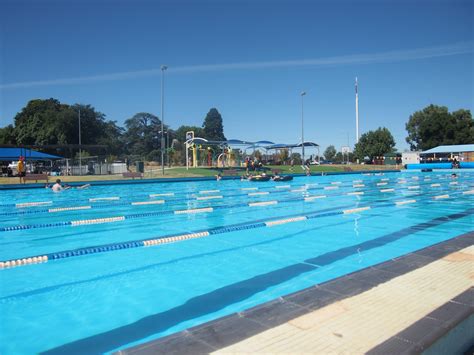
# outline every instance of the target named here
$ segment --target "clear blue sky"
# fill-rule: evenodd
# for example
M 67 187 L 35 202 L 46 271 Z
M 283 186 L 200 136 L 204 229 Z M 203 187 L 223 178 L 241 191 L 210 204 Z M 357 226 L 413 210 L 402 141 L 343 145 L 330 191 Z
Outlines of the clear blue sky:
M 253 140 L 265 139 L 286 143 L 299 142 L 301 134 L 301 91 L 305 90 L 305 139 L 320 143 L 323 149 L 333 143 L 338 150 L 349 141 L 353 146 L 355 135 L 354 78 L 359 77 L 360 128 L 362 133 L 383 126 L 390 129 L 400 150 L 407 148 L 405 126 L 410 114 L 432 103 L 448 106 L 450 110 L 473 109 L 474 64 L 474 1 L 468 0 L 290 1 L 255 0 L 251 1 L 145 1 L 1 0 L 0 5 L 0 127 L 12 123 L 15 115 L 30 99 L 54 97 L 65 103 L 90 104 L 120 124 L 137 112 L 160 113 L 160 64 L 166 64 L 170 67 L 166 75 L 165 122 L 175 128 L 181 125 L 200 125 L 209 109 L 214 106 L 222 113 L 226 137 Z

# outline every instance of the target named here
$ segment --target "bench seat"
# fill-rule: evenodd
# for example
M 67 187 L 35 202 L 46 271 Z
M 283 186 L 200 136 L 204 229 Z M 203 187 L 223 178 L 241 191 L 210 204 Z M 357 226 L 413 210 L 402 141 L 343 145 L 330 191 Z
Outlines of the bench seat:
M 122 173 L 122 175 L 124 178 L 143 178 L 143 174 L 142 173 L 134 172 L 126 172 Z
M 24 181 L 33 180 L 36 182 L 39 180 L 44 180 L 47 182 L 48 182 L 49 176 L 45 174 L 28 174 L 23 177 Z

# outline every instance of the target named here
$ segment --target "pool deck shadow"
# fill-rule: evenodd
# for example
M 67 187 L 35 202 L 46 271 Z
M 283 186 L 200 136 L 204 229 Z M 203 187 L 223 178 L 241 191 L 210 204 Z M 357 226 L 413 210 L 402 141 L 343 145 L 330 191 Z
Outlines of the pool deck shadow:
M 462 252 L 474 244 L 474 232 L 470 232 L 420 250 L 305 289 L 257 306 L 241 312 L 232 314 L 161 338 L 119 351 L 115 354 L 205 354 L 213 352 L 228 353 L 246 352 L 250 353 L 261 352 L 268 353 L 283 352 L 290 353 L 301 352 L 301 347 L 291 348 L 295 337 L 304 340 L 310 330 L 312 339 L 319 336 L 314 330 L 312 315 L 317 315 L 315 319 L 323 322 L 327 319 L 343 319 L 348 306 L 358 298 L 368 295 L 368 302 L 378 303 L 383 309 L 376 317 L 384 317 L 383 311 L 384 305 L 369 294 L 374 290 L 398 282 L 433 265 L 441 263 L 441 270 L 448 263 L 464 262 L 468 267 L 467 271 L 470 276 L 470 287 L 459 288 L 460 292 L 448 297 L 440 303 L 433 302 L 433 306 L 430 311 L 405 325 L 391 328 L 400 330 L 385 334 L 366 349 L 368 344 L 359 347 L 354 343 L 354 353 L 386 354 L 391 353 L 420 353 L 428 349 L 462 323 L 474 320 L 474 289 L 472 285 L 473 253 Z M 310 353 L 322 353 L 316 346 L 326 347 L 324 352 L 334 351 L 331 344 L 313 344 L 307 343 L 305 350 Z M 407 285 L 400 282 L 400 289 L 405 289 Z M 344 335 L 331 332 L 336 338 Z M 425 280 L 428 275 L 422 275 L 421 280 Z M 393 292 L 392 298 L 397 297 L 397 292 Z M 348 351 L 342 347 L 335 350 Z M 267 340 L 272 337 L 271 345 Z

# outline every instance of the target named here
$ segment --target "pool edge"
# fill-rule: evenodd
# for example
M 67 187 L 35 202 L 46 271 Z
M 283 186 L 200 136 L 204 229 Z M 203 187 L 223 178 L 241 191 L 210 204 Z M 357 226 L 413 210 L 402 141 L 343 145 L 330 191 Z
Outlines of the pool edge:
M 262 304 L 241 312 L 232 314 L 164 337 L 156 340 L 144 343 L 116 352 L 116 354 L 205 353 L 215 351 L 243 340 L 257 334 L 280 325 L 290 320 L 346 298 L 351 297 L 364 292 L 371 288 L 414 270 L 422 267 L 447 255 L 474 244 L 474 230 L 450 239 L 419 250 L 326 282 Z M 417 353 L 425 351 L 439 340 L 446 336 L 460 324 L 474 314 L 474 307 L 470 306 L 458 309 L 458 312 L 446 312 L 443 307 L 456 307 L 458 298 L 467 297 L 462 294 L 455 297 L 444 305 L 433 311 L 434 315 L 444 313 L 444 320 L 447 326 L 432 328 L 427 337 L 426 332 L 420 332 L 420 322 L 424 322 L 425 317 L 419 320 L 401 332 L 392 336 L 386 341 L 373 348 L 370 353 L 376 354 L 389 349 L 398 353 L 405 351 Z M 474 289 L 470 288 L 467 292 L 474 295 Z M 408 337 L 410 341 L 404 339 Z

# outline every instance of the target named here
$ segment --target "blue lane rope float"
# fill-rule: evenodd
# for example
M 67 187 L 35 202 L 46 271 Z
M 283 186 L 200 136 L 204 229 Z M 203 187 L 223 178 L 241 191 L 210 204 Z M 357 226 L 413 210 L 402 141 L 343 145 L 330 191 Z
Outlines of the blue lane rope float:
M 110 204 L 102 203 L 105 201 L 118 200 L 121 198 L 117 196 L 111 197 L 103 197 L 86 200 L 88 201 L 92 200 L 93 201 L 102 202 L 97 205 L 94 206 L 94 208 L 107 208 L 108 206 L 129 205 L 129 202 L 115 202 L 109 205 Z M 318 186 L 319 184 L 315 183 L 313 184 L 307 183 L 305 184 L 294 184 L 291 186 L 296 187 L 301 186 L 305 189 L 294 190 L 294 192 L 306 190 L 323 189 L 323 187 L 310 188 L 310 186 Z M 174 192 L 169 193 L 164 193 L 152 194 L 148 195 L 149 197 L 168 196 L 175 196 Z M 201 193 L 207 193 L 219 191 L 234 191 L 237 189 L 227 189 L 225 190 L 202 190 Z M 357 184 L 358 182 L 362 182 L 362 180 L 352 180 L 353 187 L 364 187 L 364 184 Z M 398 178 L 398 183 L 405 183 L 408 181 L 404 178 Z M 252 187 L 250 188 L 241 188 L 241 190 L 258 190 L 258 187 Z M 271 189 L 276 188 L 280 185 L 270 186 L 264 187 L 264 189 Z M 242 196 L 241 194 L 227 195 L 226 197 Z M 275 193 L 284 192 L 280 190 L 281 191 L 270 191 L 270 193 Z M 167 200 L 171 202 L 174 201 L 178 201 L 182 200 L 181 198 L 174 200 Z M 440 179 L 447 179 L 449 175 L 445 175 Z M 329 184 L 329 182 L 322 182 L 321 185 Z M 375 181 L 367 181 L 367 183 L 371 184 Z M 188 191 L 181 194 L 189 195 Z M 336 183 L 337 184 L 342 182 L 331 182 L 330 184 Z M 346 185 L 344 187 L 348 187 L 351 185 Z M 346 184 L 350 184 L 349 180 Z M 23 212 L 19 212 L 19 214 L 23 214 Z M 29 207 L 35 207 L 33 205 Z M 5 213 L 2 214 L 6 215 Z
M 351 209 L 343 209 L 332 212 L 322 212 L 315 211 L 302 215 L 270 218 L 264 221 L 260 221 L 212 228 L 204 231 L 198 231 L 182 234 L 177 234 L 148 239 L 123 242 L 97 246 L 80 248 L 72 250 L 50 253 L 22 258 L 0 261 L 0 269 L 4 269 L 19 266 L 42 263 L 54 260 L 118 250 L 131 248 L 146 247 L 177 242 L 192 239 L 207 237 L 207 236 L 233 232 L 237 231 L 276 226 L 289 223 L 299 222 L 311 219 L 358 213 L 373 209 L 395 206 L 411 203 L 420 202 L 425 202 L 420 200 L 403 200 L 405 201 L 387 202 L 371 205 L 361 206 Z M 474 189 L 453 194 L 452 196 L 444 195 L 443 198 L 450 198 L 457 194 L 474 194 Z M 433 200 L 427 199 L 428 203 Z
M 40 202 L 28 202 L 16 204 L 0 204 L 0 207 L 14 207 L 18 208 L 31 207 L 36 207 L 53 203 L 53 201 L 42 201 Z M 364 181 L 359 179 L 357 180 L 348 181 L 340 182 L 342 181 L 330 182 L 320 182 L 321 185 L 341 185 L 341 187 L 349 187 L 351 183 L 355 187 L 362 187 L 366 185 L 362 184 L 358 184 Z M 85 199 L 86 202 L 98 202 L 97 207 L 104 205 L 104 202 L 124 200 L 121 196 L 109 196 L 107 197 L 101 197 Z M 177 196 L 174 192 L 150 194 L 144 196 L 152 198 L 162 196 Z M 227 189 L 223 190 L 201 190 L 200 193 L 209 193 L 221 191 L 230 192 L 238 190 L 239 189 Z M 306 187 L 319 185 L 318 183 L 307 183 L 303 184 L 293 184 L 292 187 Z M 286 187 L 291 185 L 275 185 L 273 186 L 265 186 L 261 189 L 279 189 L 280 187 Z M 240 190 L 258 190 L 258 187 L 248 187 L 246 188 L 240 188 Z M 114 206 L 119 205 L 128 205 L 128 202 L 124 202 L 120 203 L 113 203 Z M 190 192 L 181 192 L 177 195 L 189 195 Z M 441 179 L 447 179 L 450 175 L 446 173 L 446 176 L 442 176 Z M 368 184 L 373 184 L 374 180 L 365 181 Z M 406 178 L 398 178 L 399 182 L 400 180 L 407 182 Z M 382 181 L 389 181 L 387 178 L 379 180 Z M 393 178 L 391 182 L 396 182 Z M 233 196 L 240 196 L 238 195 L 230 195 Z M 84 200 L 77 200 L 81 202 Z
M 123 206 L 130 205 L 134 206 L 163 204 L 164 203 L 182 202 L 182 199 L 178 198 L 179 199 L 162 200 L 142 201 L 122 202 L 111 204 L 103 204 L 91 206 L 70 206 L 46 209 L 34 210 L 7 212 L 0 212 L 0 216 L 6 216 L 43 213 L 64 212 L 85 209 L 108 208 L 111 206 Z M 221 195 L 215 196 L 198 196 L 194 198 L 197 200 L 208 200 L 242 196 L 255 196 L 286 192 L 286 191 L 280 190 L 275 191 L 252 193 L 252 195 L 247 193 L 230 195 L 225 196 Z M 290 190 L 293 192 L 305 192 L 322 189 L 327 189 L 323 187 L 310 187 L 315 186 L 319 184 L 305 184 L 300 186 L 306 187 L 306 188 Z M 159 194 L 152 194 L 149 196 L 174 196 L 174 193 L 161 193 Z M 420 189 L 420 185 L 404 187 L 411 190 Z M 45 204 L 52 201 L 45 201 L 41 202 L 23 203 L 26 204 Z M 361 184 L 355 184 L 351 187 L 355 188 L 365 187 L 367 185 Z M 361 195 L 365 193 L 354 192 L 350 192 L 346 195 Z M 97 199 L 104 200 L 117 199 L 117 197 L 106 197 Z M 220 190 L 203 190 L 202 193 L 207 193 L 219 191 Z M 450 185 L 458 185 L 458 181 L 448 183 Z M 431 184 L 431 187 L 439 187 L 440 184 Z M 381 192 L 392 192 L 392 190 L 383 189 Z M 343 194 L 333 194 L 330 196 L 338 196 Z M 358 182 L 362 180 L 354 180 L 354 182 Z M 192 199 L 188 199 L 184 201 L 192 201 Z M 253 188 L 241 188 L 244 189 L 255 189 Z M 420 184 L 423 186 L 429 184 Z M 330 185 L 328 189 L 332 189 Z M 403 179 L 400 181 L 407 181 Z M 349 185 L 344 187 L 350 187 Z
M 321 195 L 317 196 L 310 196 L 295 198 L 285 199 L 278 201 L 260 201 L 248 203 L 239 203 L 230 205 L 199 208 L 182 210 L 171 210 L 141 213 L 130 214 L 122 216 L 116 216 L 92 219 L 78 220 L 61 222 L 37 224 L 25 225 L 18 225 L 0 228 L 0 232 L 8 232 L 21 230 L 47 228 L 55 227 L 74 226 L 110 223 L 118 222 L 126 220 L 159 216 L 169 214 L 192 214 L 213 212 L 214 209 L 227 209 L 248 206 L 252 207 L 270 205 L 281 203 L 288 203 L 302 201 L 312 201 L 321 198 L 326 198 L 326 195 Z M 384 190 L 380 190 L 380 192 L 393 192 L 395 189 L 386 189 Z M 436 199 L 444 198 L 444 195 Z M 252 197 L 254 193 L 249 193 Z
M 53 201 L 42 201 L 40 202 L 33 202 L 17 203 L 13 205 L 17 208 L 32 207 L 40 206 L 49 205 L 53 203 Z
M 214 210 L 210 207 L 206 208 L 181 210 L 172 210 L 153 212 L 130 214 L 123 216 L 117 216 L 94 219 L 78 220 L 62 222 L 37 224 L 25 225 L 19 225 L 0 228 L 0 232 L 6 232 L 30 229 L 49 228 L 54 227 L 73 226 L 97 224 L 110 223 L 122 221 L 130 219 L 153 217 L 166 214 L 190 214 L 207 212 L 211 212 Z M 324 195 L 322 196 L 312 196 L 300 198 L 295 198 L 278 201 L 283 203 L 287 202 L 310 201 L 320 198 L 327 197 Z M 225 206 L 215 206 L 215 208 L 223 209 L 224 208 L 234 208 L 246 206 L 250 206 L 249 203 L 239 203 Z M 257 204 L 255 206 L 259 205 L 256 201 Z

